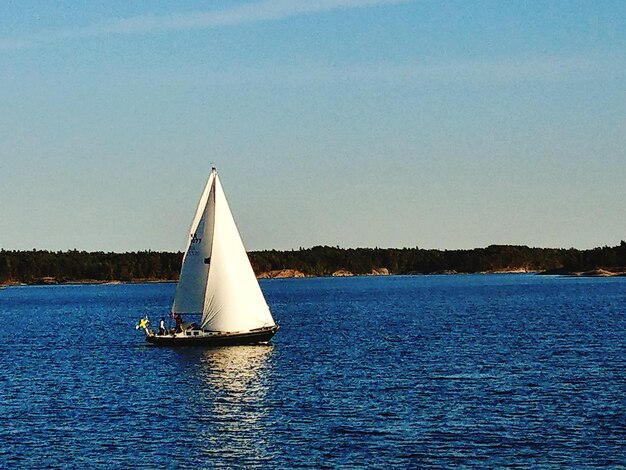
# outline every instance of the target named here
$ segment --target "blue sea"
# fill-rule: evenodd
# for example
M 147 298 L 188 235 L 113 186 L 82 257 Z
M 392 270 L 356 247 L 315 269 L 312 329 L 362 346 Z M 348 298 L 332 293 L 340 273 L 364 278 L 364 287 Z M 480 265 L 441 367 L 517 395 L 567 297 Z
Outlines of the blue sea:
M 150 346 L 133 326 L 146 314 L 155 322 L 169 311 L 175 284 L 160 284 L 12 287 L 0 290 L 0 468 L 365 468 L 626 467 L 626 278 L 574 278 L 527 275 L 451 275 L 265 280 L 260 283 L 281 329 L 269 345 L 205 349 L 192 348 L 170 349 Z

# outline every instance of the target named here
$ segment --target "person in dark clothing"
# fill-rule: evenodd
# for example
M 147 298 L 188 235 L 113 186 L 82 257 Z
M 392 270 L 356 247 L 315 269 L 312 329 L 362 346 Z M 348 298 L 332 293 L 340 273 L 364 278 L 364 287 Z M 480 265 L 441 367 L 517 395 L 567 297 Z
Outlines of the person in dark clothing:
M 178 333 L 182 332 L 182 327 L 184 323 L 184 321 L 181 315 L 177 313 L 174 317 L 176 324 L 176 332 Z

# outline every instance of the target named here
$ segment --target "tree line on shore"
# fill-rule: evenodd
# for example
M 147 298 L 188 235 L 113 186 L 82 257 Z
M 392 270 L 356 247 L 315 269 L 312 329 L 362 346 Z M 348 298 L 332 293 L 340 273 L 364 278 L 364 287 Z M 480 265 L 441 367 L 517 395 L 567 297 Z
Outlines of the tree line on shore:
M 250 252 L 249 256 L 254 270 L 258 274 L 271 271 L 289 269 L 299 271 L 308 276 L 327 276 L 342 269 L 357 275 L 368 274 L 385 267 L 391 274 L 425 274 L 455 272 L 468 273 L 507 271 L 518 270 L 561 273 L 588 271 L 599 268 L 609 269 L 626 268 L 626 242 L 622 241 L 619 245 L 612 247 L 606 246 L 587 250 L 543 248 L 532 248 L 525 246 L 497 245 L 467 250 L 434 250 L 415 248 L 366 248 L 344 249 L 338 247 L 320 246 L 304 249 L 283 251 L 269 250 Z M 45 250 L 17 251 L 0 250 L 0 283 L 25 283 L 29 284 L 89 281 L 107 282 L 112 281 L 128 282 L 150 280 L 177 280 L 183 253 L 147 251 L 126 253 L 89 252 L 73 250 L 67 251 L 49 251 Z

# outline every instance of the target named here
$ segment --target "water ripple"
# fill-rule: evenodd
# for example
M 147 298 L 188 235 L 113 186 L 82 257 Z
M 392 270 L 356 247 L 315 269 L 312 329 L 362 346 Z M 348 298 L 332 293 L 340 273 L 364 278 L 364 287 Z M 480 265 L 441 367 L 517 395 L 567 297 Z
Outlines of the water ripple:
M 271 345 L 211 349 L 159 349 L 144 344 L 132 325 L 145 313 L 156 319 L 169 308 L 174 285 L 138 285 L 12 288 L 0 290 L 0 352 L 6 360 L 0 371 L 0 468 L 365 468 L 622 467 L 626 465 L 626 380 L 626 279 L 587 279 L 574 282 L 529 276 L 423 276 L 382 278 L 271 280 L 261 284 L 282 328 Z

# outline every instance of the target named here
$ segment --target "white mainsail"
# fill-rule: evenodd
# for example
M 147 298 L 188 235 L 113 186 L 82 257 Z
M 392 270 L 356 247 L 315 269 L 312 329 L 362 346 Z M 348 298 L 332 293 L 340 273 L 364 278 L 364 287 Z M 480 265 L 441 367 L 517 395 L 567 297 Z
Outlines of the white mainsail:
M 205 300 L 206 285 L 208 278 L 209 264 L 204 261 L 210 259 L 212 243 L 214 212 L 214 202 L 209 200 L 209 194 L 214 182 L 216 173 L 212 172 L 208 180 L 201 197 L 193 220 L 190 229 L 187 243 L 173 305 L 172 312 L 182 314 L 199 314 L 203 312 Z
M 173 313 L 202 313 L 201 325 L 202 329 L 224 332 L 242 332 L 275 324 L 253 271 L 221 185 L 217 172 L 213 169 L 201 198 L 192 225 L 174 301 Z

